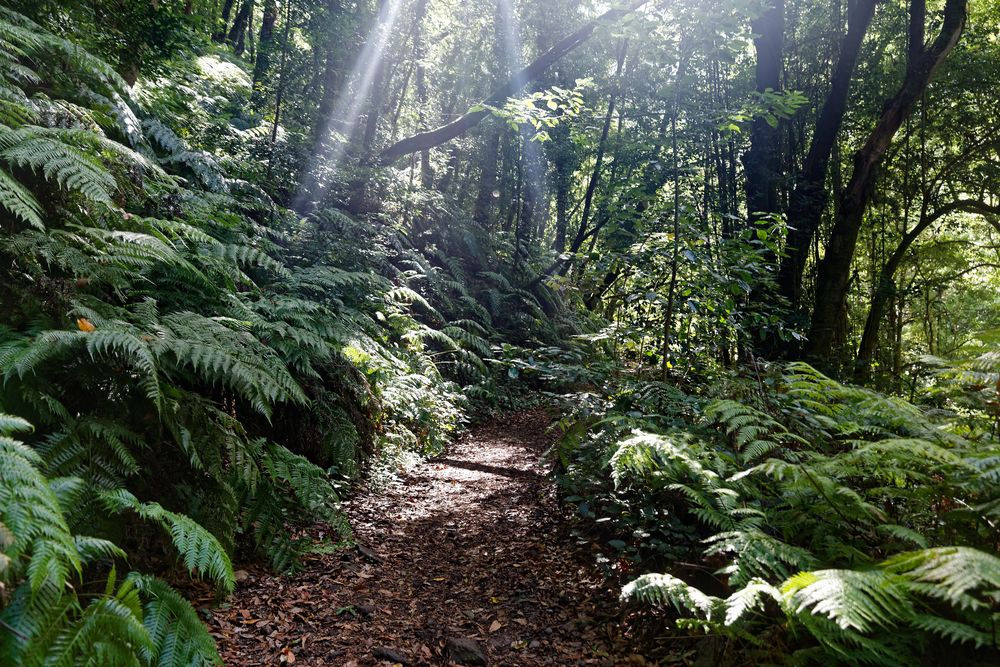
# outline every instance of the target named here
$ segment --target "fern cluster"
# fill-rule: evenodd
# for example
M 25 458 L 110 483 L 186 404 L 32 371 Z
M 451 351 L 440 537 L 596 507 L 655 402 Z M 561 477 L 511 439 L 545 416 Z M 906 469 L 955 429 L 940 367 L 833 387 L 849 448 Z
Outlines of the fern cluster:
M 688 396 L 644 383 L 629 386 L 590 414 L 577 416 L 590 426 L 589 435 L 567 422 L 562 454 L 574 500 L 591 515 L 609 517 L 626 540 L 610 540 L 624 554 L 663 574 L 644 574 L 623 589 L 623 597 L 673 609 L 682 627 L 725 636 L 758 656 L 830 664 L 916 664 L 921 656 L 961 652 L 982 659 L 997 652 L 999 559 L 996 555 L 997 441 L 984 434 L 972 439 L 939 411 L 923 409 L 903 400 L 834 381 L 803 363 L 773 369 L 755 391 L 721 386 L 719 393 L 747 396 L 744 400 Z M 611 485 L 603 490 L 596 481 L 603 470 Z M 779 632 L 782 656 L 772 655 Z
M 11 664 L 192 665 L 222 664 L 212 641 L 191 605 L 161 580 L 133 572 L 119 582 L 114 563 L 126 554 L 111 541 L 79 534 L 70 529 L 72 508 L 83 481 L 74 477 L 47 478 L 42 471 L 43 457 L 10 434 L 31 429 L 26 421 L 0 413 L 0 606 L 0 655 Z M 124 491 L 108 498 L 130 506 L 169 526 L 172 537 L 190 571 L 207 571 L 232 589 L 232 570 L 227 557 L 213 536 L 185 516 L 167 512 L 155 504 L 141 504 Z M 102 589 L 86 590 L 84 573 L 103 572 L 105 580 Z
M 233 162 L 211 152 L 211 137 L 228 145 L 230 155 L 252 152 L 266 134 L 229 127 L 221 141 L 199 108 L 222 98 L 221 90 L 203 96 L 173 80 L 143 82 L 133 92 L 105 63 L 11 11 L 0 10 L 0 293 L 0 411 L 23 415 L 37 427 L 18 441 L 2 439 L 0 474 L 1 655 L 19 664 L 193 664 L 218 662 L 213 645 L 187 603 L 165 583 L 147 574 L 115 575 L 115 566 L 165 562 L 157 552 L 174 554 L 166 578 L 187 574 L 210 582 L 221 596 L 233 591 L 232 557 L 266 557 L 279 572 L 292 569 L 313 546 L 302 529 L 319 521 L 346 535 L 349 530 L 339 510 L 339 486 L 358 475 L 365 460 L 379 449 L 439 450 L 465 422 L 462 386 L 489 387 L 494 317 L 511 311 L 503 299 L 491 311 L 468 288 L 466 269 L 430 247 L 418 247 L 397 230 L 374 228 L 328 208 L 305 219 L 277 204 Z M 21 428 L 22 421 L 4 417 L 3 428 Z M 103 593 L 76 584 L 103 581 Z M 159 104 L 169 94 L 176 104 Z

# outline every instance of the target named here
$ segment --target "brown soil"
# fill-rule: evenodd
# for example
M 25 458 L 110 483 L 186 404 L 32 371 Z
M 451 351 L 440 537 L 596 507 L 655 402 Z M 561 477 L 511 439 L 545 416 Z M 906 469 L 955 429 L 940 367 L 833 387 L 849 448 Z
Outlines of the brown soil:
M 441 456 L 421 463 L 390 488 L 361 494 L 344 505 L 360 547 L 308 559 L 302 572 L 290 577 L 273 576 L 262 569 L 240 573 L 242 580 L 228 608 L 215 611 L 210 625 L 227 665 L 295 664 L 355 667 L 392 664 L 403 659 L 414 665 L 449 665 L 448 639 L 473 639 L 492 665 L 646 665 L 645 660 L 629 652 L 616 591 L 590 564 L 594 559 L 588 545 L 571 536 L 570 523 L 560 506 L 542 454 L 551 441 L 545 412 L 518 413 L 470 433 Z

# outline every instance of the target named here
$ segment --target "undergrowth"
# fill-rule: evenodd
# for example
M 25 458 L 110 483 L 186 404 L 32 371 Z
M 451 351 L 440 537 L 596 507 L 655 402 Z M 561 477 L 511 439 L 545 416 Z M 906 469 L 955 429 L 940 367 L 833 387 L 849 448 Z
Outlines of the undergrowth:
M 801 664 L 986 664 L 998 657 L 1000 610 L 1000 560 L 998 550 L 1000 447 L 988 428 L 978 428 L 967 399 L 944 404 L 942 394 L 965 395 L 960 386 L 944 387 L 947 378 L 971 379 L 961 371 L 942 373 L 917 397 L 938 405 L 923 405 L 834 381 L 803 362 L 754 368 L 746 375 L 723 370 L 711 382 L 693 383 L 687 392 L 672 384 L 620 374 L 597 392 L 565 394 L 573 408 L 561 424 L 563 437 L 556 449 L 567 499 L 602 535 L 618 575 L 629 580 L 621 596 L 636 603 L 671 610 L 679 628 L 726 638 L 726 659 Z M 547 364 L 552 377 L 576 379 Z
M 517 316 L 485 265 L 466 269 L 430 244 L 415 245 L 388 220 L 358 220 L 330 207 L 304 217 L 282 207 L 258 186 L 253 156 L 283 148 L 267 143 L 268 128 L 229 123 L 250 88 L 245 69 L 208 52 L 186 67 L 201 67 L 197 86 L 164 77 L 130 89 L 104 62 L 13 12 L 0 10 L 0 304 L 0 413 L 0 452 L 0 655 L 13 664 L 185 665 L 218 663 L 220 658 L 190 604 L 164 580 L 179 581 L 186 572 L 226 595 L 234 589 L 232 558 L 264 558 L 278 571 L 290 571 L 313 546 L 302 529 L 318 521 L 350 536 L 338 506 L 341 494 L 373 459 L 440 451 L 467 423 L 467 394 L 491 397 L 489 366 L 498 321 Z

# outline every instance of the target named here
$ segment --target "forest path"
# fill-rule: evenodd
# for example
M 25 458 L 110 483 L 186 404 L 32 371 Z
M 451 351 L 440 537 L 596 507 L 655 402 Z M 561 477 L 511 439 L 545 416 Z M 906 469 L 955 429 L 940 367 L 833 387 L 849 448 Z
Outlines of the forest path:
M 546 431 L 551 419 L 541 410 L 515 414 L 471 432 L 439 457 L 424 461 L 387 489 L 361 494 L 344 505 L 361 547 L 309 559 L 300 574 L 282 578 L 262 571 L 246 572 L 228 609 L 216 611 L 211 625 L 227 665 L 294 664 L 357 667 L 398 663 L 418 665 L 486 664 L 497 666 L 648 664 L 629 652 L 619 624 L 622 616 L 614 590 L 590 564 L 594 555 L 572 535 L 542 455 L 552 438 Z

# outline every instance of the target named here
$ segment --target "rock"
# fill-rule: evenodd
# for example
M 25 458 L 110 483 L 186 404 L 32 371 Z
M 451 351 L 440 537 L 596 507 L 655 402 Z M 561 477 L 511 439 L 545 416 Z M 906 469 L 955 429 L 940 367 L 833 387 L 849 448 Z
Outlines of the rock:
M 236 570 L 234 573 L 234 578 L 236 582 L 241 583 L 249 579 L 251 574 L 245 570 Z
M 377 563 L 381 563 L 385 560 L 370 549 L 359 543 L 356 546 L 359 553 L 366 558 L 371 561 Z
M 380 646 L 372 648 L 372 653 L 375 658 L 405 665 L 411 664 L 410 663 L 409 659 L 401 653 L 389 647 Z
M 376 607 L 373 605 L 365 603 L 355 605 L 356 610 L 363 618 L 369 618 L 373 617 L 376 611 Z
M 452 637 L 447 639 L 446 644 L 446 651 L 451 661 L 467 667 L 487 667 L 488 661 L 482 649 L 476 641 L 470 638 L 456 638 Z

